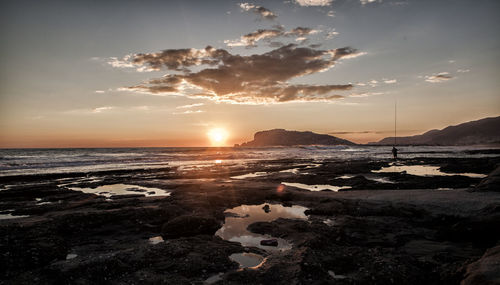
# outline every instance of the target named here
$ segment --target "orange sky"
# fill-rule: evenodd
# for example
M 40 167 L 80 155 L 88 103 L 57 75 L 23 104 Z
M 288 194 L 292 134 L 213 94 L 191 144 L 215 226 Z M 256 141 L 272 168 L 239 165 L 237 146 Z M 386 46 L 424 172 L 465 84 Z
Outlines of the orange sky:
M 108 1 L 48 1 L 1 1 L 2 20 L 0 59 L 0 147 L 118 147 L 151 146 L 212 146 L 206 132 L 214 128 L 225 128 L 228 133 L 227 146 L 252 140 L 254 132 L 278 128 L 334 135 L 358 143 L 377 141 L 392 134 L 394 126 L 394 103 L 398 103 L 398 135 L 413 135 L 470 121 L 500 115 L 500 74 L 499 1 L 481 1 L 481 5 L 469 0 L 443 1 L 392 0 L 376 1 L 346 1 L 341 5 L 333 1 L 259 1 L 242 4 L 230 0 L 210 1 L 147 1 L 123 1 L 119 9 Z

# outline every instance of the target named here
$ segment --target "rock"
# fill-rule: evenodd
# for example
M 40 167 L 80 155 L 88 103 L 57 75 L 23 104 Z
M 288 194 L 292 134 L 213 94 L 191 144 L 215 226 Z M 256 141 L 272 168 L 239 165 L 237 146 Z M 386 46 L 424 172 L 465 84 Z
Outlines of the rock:
M 500 166 L 498 166 L 498 167 L 479 183 L 475 189 L 475 191 L 491 191 L 500 192 Z
M 270 207 L 267 203 L 266 205 L 261 208 L 263 209 L 265 213 L 269 213 L 271 210 L 270 211 Z
M 270 239 L 266 240 L 261 240 L 260 243 L 261 245 L 268 246 L 274 246 L 274 247 L 278 246 L 278 243 L 277 239 Z
M 137 198 L 144 197 L 144 195 L 142 194 L 126 194 L 122 195 L 113 195 L 109 197 L 110 199 L 115 200 L 122 199 Z
M 461 283 L 462 285 L 479 284 L 487 285 L 492 284 L 500 284 L 500 245 L 495 246 L 495 247 L 488 249 L 484 255 L 480 259 L 475 262 L 468 265 L 467 270 L 465 275 L 466 277 Z
M 207 235 L 213 235 L 221 226 L 219 222 L 213 218 L 209 217 L 196 216 L 190 215 L 183 215 L 175 218 L 169 221 L 162 226 L 162 236 L 169 238 L 173 238 L 206 234 Z
M 136 192 L 143 193 L 147 192 L 147 190 L 133 187 L 131 188 L 127 188 L 126 191 Z
M 305 145 L 356 145 L 352 142 L 329 135 L 322 134 L 318 134 L 308 131 L 304 132 L 294 131 L 290 131 L 282 129 L 275 129 L 271 130 L 261 131 L 254 134 L 254 140 L 249 142 L 243 143 L 239 146 L 244 147 L 251 147 L 274 146 L 282 146 Z

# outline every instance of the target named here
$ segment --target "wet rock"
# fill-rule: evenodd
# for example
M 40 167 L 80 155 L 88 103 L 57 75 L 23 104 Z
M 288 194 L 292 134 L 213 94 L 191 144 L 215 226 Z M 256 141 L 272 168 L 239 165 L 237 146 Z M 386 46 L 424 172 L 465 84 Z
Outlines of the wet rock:
M 147 192 L 147 190 L 138 188 L 131 187 L 133 188 L 127 188 L 126 191 L 136 192 L 143 193 Z
M 161 230 L 164 237 L 169 238 L 184 237 L 188 236 L 203 235 L 212 235 L 220 228 L 221 224 L 215 219 L 211 217 L 207 217 L 190 215 L 185 215 L 183 216 L 177 217 L 169 221 L 163 225 Z
M 464 280 L 460 283 L 463 285 L 481 284 L 486 285 L 500 284 L 500 245 L 495 246 L 495 247 L 488 249 L 484 255 L 480 259 L 475 262 L 468 265 Z
M 265 213 L 269 213 L 271 210 L 270 211 L 270 206 L 267 204 L 263 206 L 262 209 L 263 209 Z
M 230 212 L 224 212 L 224 216 L 227 217 L 241 218 L 245 218 L 249 217 L 249 214 L 241 215 L 236 213 Z
M 459 220 L 450 225 L 441 227 L 438 233 L 438 237 L 454 241 L 469 241 L 483 247 L 487 246 L 487 247 L 495 245 L 500 239 L 500 205 L 495 205 L 484 209 L 480 212 L 473 216 L 462 219 Z
M 478 191 L 482 192 L 487 191 L 491 191 L 500 192 L 500 166 L 498 166 L 495 170 L 490 173 L 487 177 L 482 180 L 481 181 L 474 190 L 474 191 Z
M 126 194 L 124 195 L 114 195 L 110 196 L 110 199 L 116 200 L 118 199 L 122 199 L 137 198 L 144 197 L 144 195 L 142 194 Z
M 484 276 L 493 276 L 495 263 L 490 263 L 489 259 L 479 260 L 486 247 L 498 246 L 499 235 L 500 206 L 495 205 L 496 193 L 465 193 L 483 199 L 491 199 L 489 208 L 467 211 L 473 200 L 456 207 L 444 201 L 433 201 L 428 205 L 365 199 L 366 194 L 378 197 L 378 193 L 354 193 L 351 199 L 338 198 L 346 193 L 310 192 L 278 187 L 282 181 L 310 184 L 351 185 L 361 189 L 404 189 L 469 186 L 480 181 L 461 176 L 423 177 L 397 173 L 380 175 L 393 181 L 395 185 L 381 184 L 365 179 L 362 175 L 386 165 L 390 161 L 322 161 L 321 165 L 302 169 L 309 175 L 292 175 L 283 180 L 283 173 L 252 180 L 224 182 L 233 175 L 261 171 L 275 172 L 299 163 L 314 164 L 296 158 L 256 163 L 244 169 L 228 170 L 222 167 L 213 172 L 196 170 L 186 176 L 162 170 L 124 171 L 97 174 L 99 183 L 85 182 L 89 187 L 116 183 L 137 184 L 172 189 L 172 195 L 167 199 L 152 197 L 123 197 L 109 201 L 95 195 L 69 190 L 50 181 L 57 177 L 37 178 L 28 186 L 22 178 L 9 178 L 9 187 L 0 192 L 0 209 L 31 216 L 15 221 L 0 220 L 0 283 L 17 284 L 199 284 L 222 271 L 221 284 L 255 283 L 260 284 L 433 284 L 458 284 L 465 276 L 470 284 L 485 282 Z M 251 231 L 285 239 L 294 245 L 288 251 L 268 254 L 260 252 L 267 260 L 259 269 L 238 269 L 238 265 L 227 257 L 234 253 L 253 252 L 256 248 L 243 248 L 240 244 L 222 240 L 213 234 L 225 217 L 224 210 L 244 204 L 272 204 L 282 201 L 287 205 L 298 204 L 308 207 L 309 221 L 284 219 L 249 225 Z M 422 162 L 408 160 L 403 163 L 453 166 L 455 160 L 421 158 Z M 480 160 L 458 159 L 471 173 Z M 148 239 L 160 235 L 168 239 L 155 245 L 149 244 Z M 55 203 L 41 206 L 36 205 L 35 197 Z M 189 178 L 220 177 L 216 180 L 189 180 Z M 335 219 L 333 226 L 322 223 L 326 219 Z M 67 254 L 78 254 L 77 258 L 66 260 Z M 348 173 L 352 174 L 350 179 L 337 179 Z M 74 185 L 85 186 L 75 178 Z M 458 168 L 449 171 L 456 173 L 464 172 Z M 457 197 L 449 190 L 450 200 Z M 182 182 L 176 182 L 174 178 L 183 178 Z M 477 259 L 478 265 L 469 264 Z
M 266 240 L 261 240 L 260 243 L 261 245 L 268 246 L 274 246 L 274 247 L 278 246 L 278 243 L 277 239 L 270 239 Z
M 487 174 L 491 172 L 497 168 L 500 161 L 500 157 L 474 157 L 469 158 L 427 158 L 426 161 L 435 164 L 441 165 L 440 170 L 445 172 L 452 173 L 467 173 L 465 172 L 474 173 Z
M 98 252 L 94 251 L 85 254 L 74 259 L 53 262 L 45 271 L 52 281 L 46 284 L 134 284 L 200 284 L 209 277 L 219 272 L 225 272 L 239 268 L 237 264 L 229 260 L 228 255 L 244 250 L 239 244 L 225 241 L 217 237 L 203 236 L 171 239 L 170 241 L 153 245 L 141 244 L 133 241 L 125 242 L 123 249 L 116 247 Z

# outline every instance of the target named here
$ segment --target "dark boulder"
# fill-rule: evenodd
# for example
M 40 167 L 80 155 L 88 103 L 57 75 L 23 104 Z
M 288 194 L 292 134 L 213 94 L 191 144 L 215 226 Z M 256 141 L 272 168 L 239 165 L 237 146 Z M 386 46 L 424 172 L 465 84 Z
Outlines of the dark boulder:
M 498 166 L 498 167 L 479 183 L 475 189 L 475 191 L 480 191 L 478 192 L 487 191 L 491 191 L 500 192 L 500 166 Z
M 480 259 L 475 262 L 468 265 L 467 270 L 465 276 L 466 278 L 460 283 L 464 285 L 473 284 L 500 284 L 500 245 L 495 247 L 488 249 L 484 255 Z

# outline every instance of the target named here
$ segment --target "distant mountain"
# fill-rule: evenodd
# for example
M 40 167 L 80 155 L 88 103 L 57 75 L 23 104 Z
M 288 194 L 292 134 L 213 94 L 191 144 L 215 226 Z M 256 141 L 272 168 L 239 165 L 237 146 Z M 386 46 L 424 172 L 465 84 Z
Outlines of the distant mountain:
M 404 137 L 397 137 L 397 144 L 406 145 L 467 145 L 490 144 L 500 143 L 500 117 L 493 117 L 469 122 L 447 127 L 441 130 L 432 130 L 420 135 Z M 392 145 L 394 141 L 394 137 L 388 137 L 377 142 L 369 144 L 384 145 Z
M 280 146 L 309 145 L 355 145 L 355 143 L 329 135 L 322 134 L 318 134 L 308 131 L 303 132 L 295 131 L 289 131 L 282 129 L 274 129 L 272 130 L 260 131 L 254 134 L 254 140 L 242 144 L 239 146 L 246 147 Z

